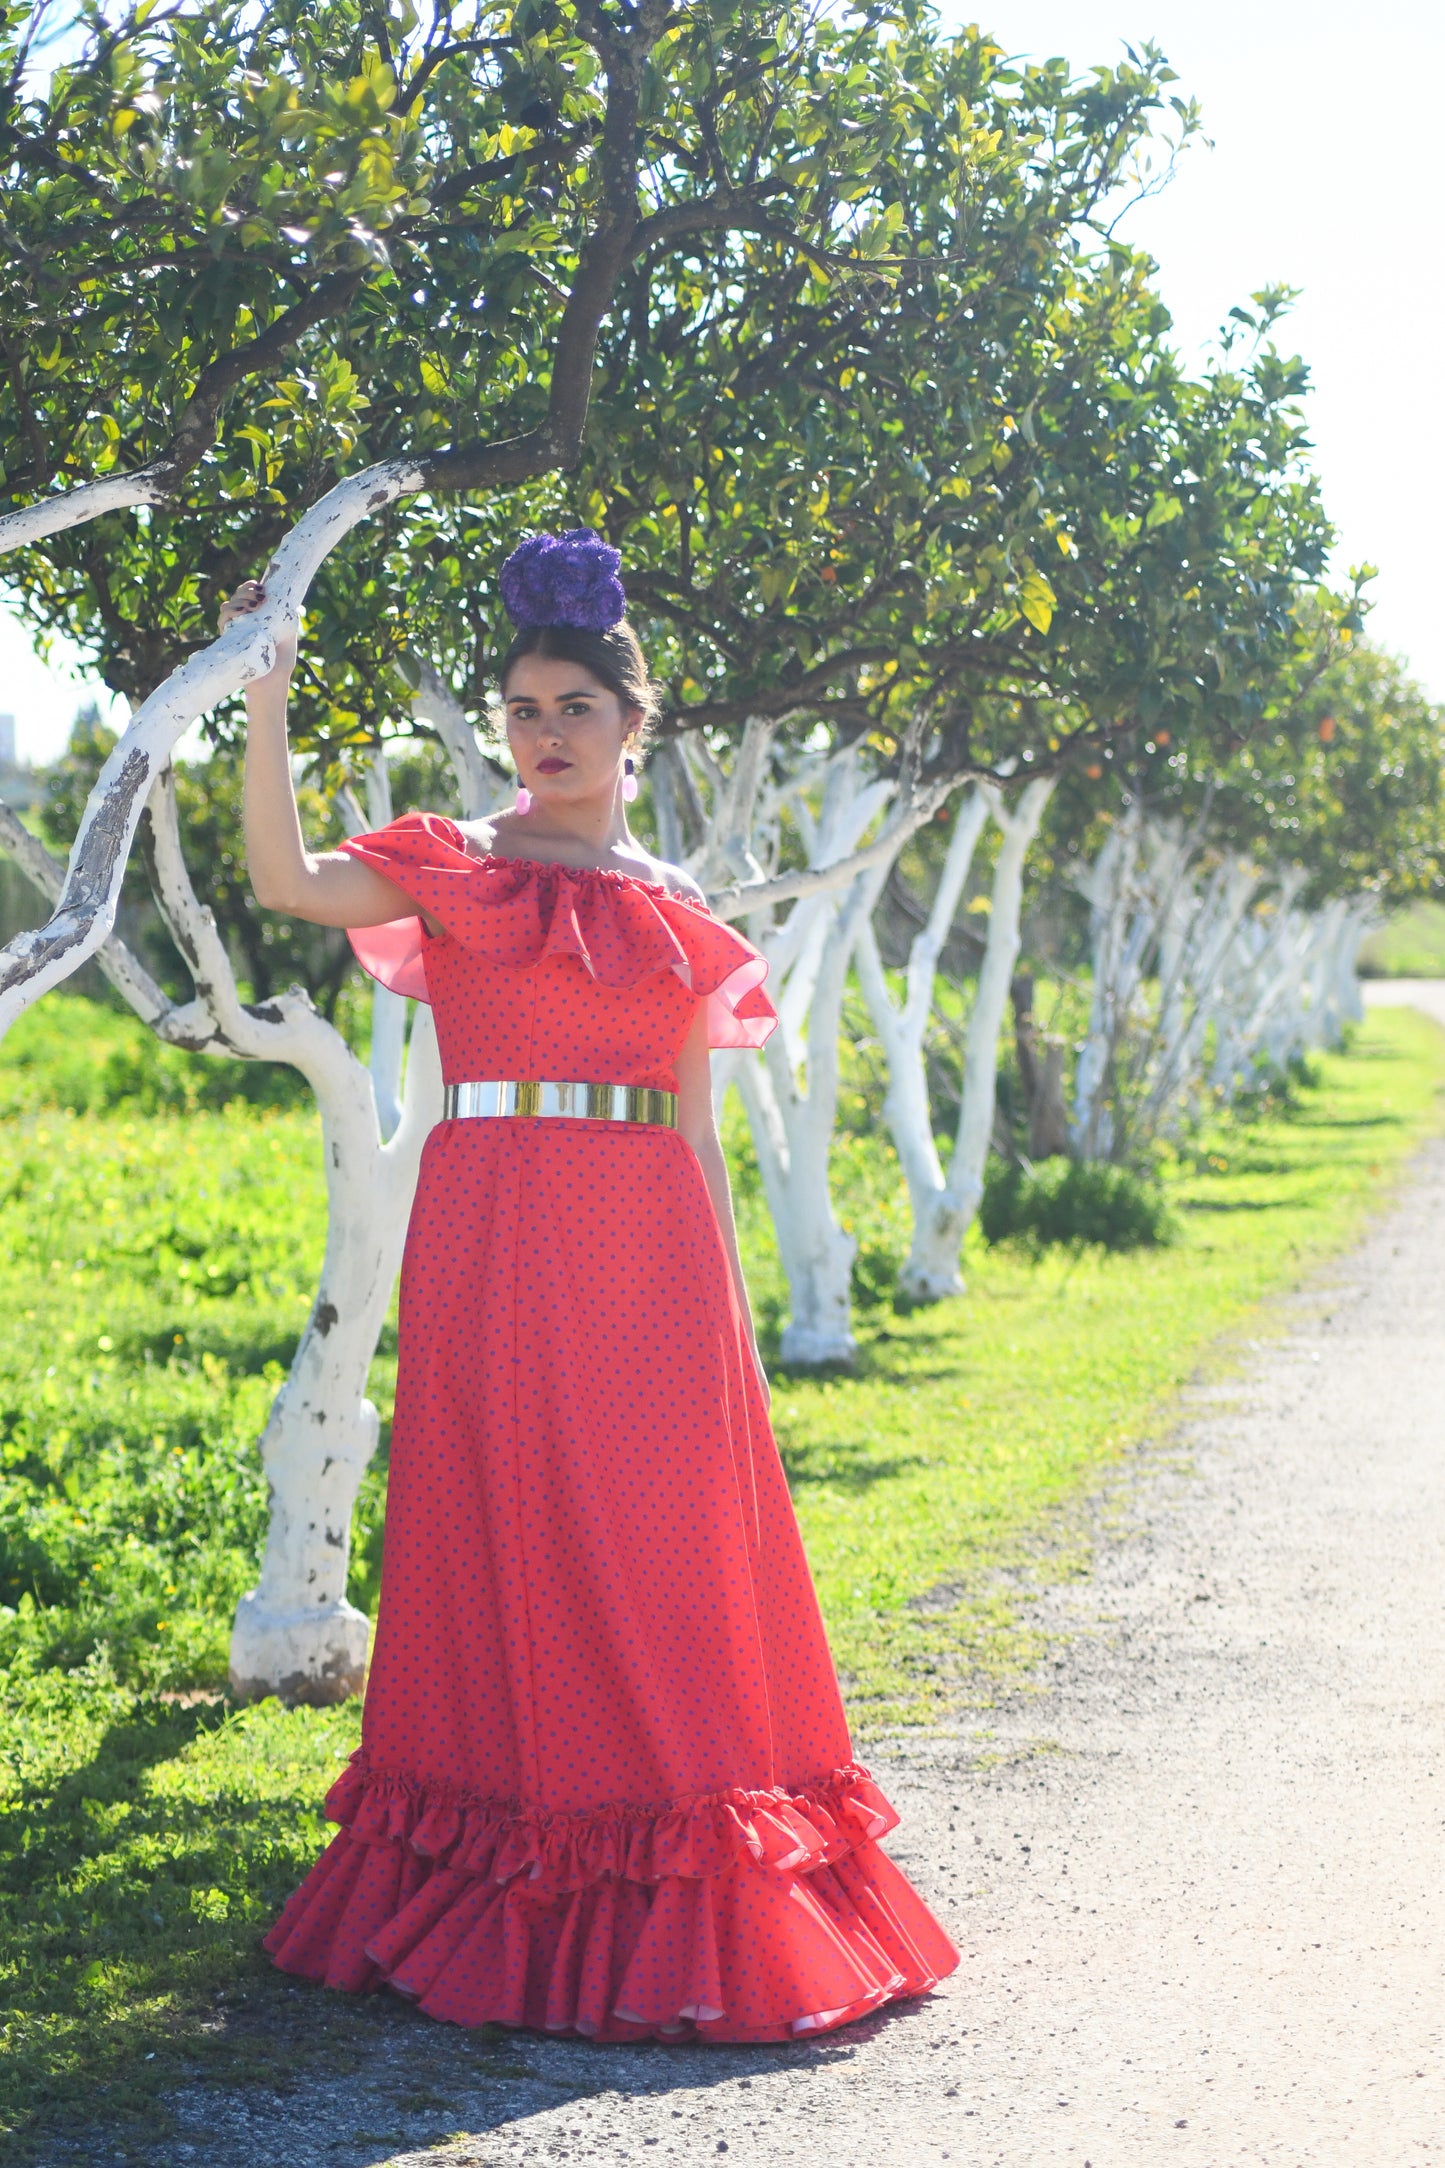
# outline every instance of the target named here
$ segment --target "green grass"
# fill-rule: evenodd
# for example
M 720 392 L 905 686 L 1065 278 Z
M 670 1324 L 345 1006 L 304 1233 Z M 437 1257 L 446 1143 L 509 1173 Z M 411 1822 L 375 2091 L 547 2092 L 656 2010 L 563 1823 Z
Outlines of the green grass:
M 1419 901 L 1394 916 L 1364 943 L 1361 953 L 1361 967 L 1367 974 L 1388 978 L 1445 978 L 1445 904 L 1427 899 Z
M 161 2094 L 187 2072 L 282 2083 L 296 2067 L 349 2068 L 408 2015 L 387 2003 L 298 1996 L 257 1955 L 257 1935 L 320 1848 L 323 1790 L 357 1737 L 358 1711 L 232 1710 L 219 1698 L 231 1607 L 253 1574 L 265 1508 L 254 1442 L 313 1290 L 325 1224 L 314 1120 L 299 1109 L 245 1103 L 179 1114 L 155 1089 L 147 1045 L 122 1017 L 97 1024 L 89 1004 L 51 1000 L 0 1055 L 0 1097 L 12 1112 L 0 1153 L 0 2118 L 16 2158 L 95 2115 L 98 2087 L 116 2150 L 144 2159 Z M 1165 1173 L 1177 1239 L 1165 1250 L 1060 1258 L 970 1243 L 967 1298 L 901 1317 L 885 1297 L 908 1232 L 891 1153 L 863 1123 L 838 1143 L 838 1195 L 860 1241 L 860 1366 L 854 1378 L 777 1378 L 775 1422 L 854 1717 L 865 1732 L 928 1718 L 1019 1673 L 1038 1645 L 1016 1567 L 1066 1571 L 1079 1560 L 1068 1512 L 1121 1451 L 1150 1430 L 1212 1341 L 1350 1236 L 1437 1114 L 1445 1038 L 1409 1011 L 1382 1011 L 1288 1103 L 1220 1129 Z M 754 1174 L 740 1152 L 730 1121 L 744 1248 L 766 1338 L 782 1318 L 783 1289 Z M 374 1593 L 383 1472 L 364 1489 L 352 1590 L 365 1601 Z M 117 1055 L 134 1087 L 89 1097 L 91 1072 Z M 372 1394 L 389 1414 L 395 1343 L 379 1355 Z M 105 1041 L 88 1066 L 74 1051 L 93 1029 Z

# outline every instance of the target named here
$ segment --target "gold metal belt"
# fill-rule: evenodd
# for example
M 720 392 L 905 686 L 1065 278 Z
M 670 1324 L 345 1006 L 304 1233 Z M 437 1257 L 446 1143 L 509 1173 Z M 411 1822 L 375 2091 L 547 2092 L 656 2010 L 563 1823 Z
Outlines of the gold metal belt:
M 677 1094 L 657 1089 L 610 1084 L 505 1080 L 461 1082 L 444 1087 L 443 1120 L 489 1117 L 573 1117 L 586 1119 L 644 1123 L 677 1128 Z

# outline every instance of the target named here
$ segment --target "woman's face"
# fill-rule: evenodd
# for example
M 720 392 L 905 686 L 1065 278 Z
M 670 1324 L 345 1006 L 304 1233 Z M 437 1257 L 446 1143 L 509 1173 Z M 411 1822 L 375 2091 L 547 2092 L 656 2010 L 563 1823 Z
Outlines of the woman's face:
M 611 795 L 618 788 L 624 755 L 636 733 L 638 714 L 580 664 L 563 660 L 530 656 L 519 659 L 508 676 L 504 700 L 508 741 L 521 782 L 537 799 L 570 802 Z

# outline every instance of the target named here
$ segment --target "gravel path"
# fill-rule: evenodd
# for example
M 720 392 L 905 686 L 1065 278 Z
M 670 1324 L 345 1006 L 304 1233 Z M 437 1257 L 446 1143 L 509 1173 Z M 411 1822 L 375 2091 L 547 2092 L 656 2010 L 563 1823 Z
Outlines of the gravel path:
M 1101 1506 L 1098 1569 L 1040 1606 L 1060 1638 L 1048 1688 L 975 1724 L 873 1758 L 906 1819 L 891 1848 L 950 1922 L 966 1957 L 939 1995 L 809 2047 L 757 2050 L 606 2049 L 520 2038 L 496 2051 L 400 2012 L 361 2078 L 302 2086 L 284 2099 L 198 2090 L 180 2101 L 187 2139 L 157 2145 L 156 2168 L 372 2168 L 521 2168 L 521 2163 L 611 2161 L 900 2168 L 949 2160 L 976 2168 L 1253 2168 L 1445 2168 L 1445 1274 L 1445 1143 L 1425 1150 L 1402 1197 L 1358 1249 L 1283 1307 L 1280 1335 L 1250 1345 L 1239 1375 L 1193 1388 L 1179 1434 L 1129 1466 Z M 1445 1020 L 1445 989 L 1416 997 Z

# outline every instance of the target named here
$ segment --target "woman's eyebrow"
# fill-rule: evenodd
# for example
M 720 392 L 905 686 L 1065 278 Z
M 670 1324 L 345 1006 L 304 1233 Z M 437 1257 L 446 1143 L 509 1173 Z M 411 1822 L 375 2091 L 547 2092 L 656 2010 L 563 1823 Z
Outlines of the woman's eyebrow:
M 580 688 L 557 695 L 559 700 L 564 701 L 583 699 L 589 700 L 598 696 L 596 690 L 591 688 Z M 506 705 L 538 705 L 537 696 L 524 695 L 508 696 Z

